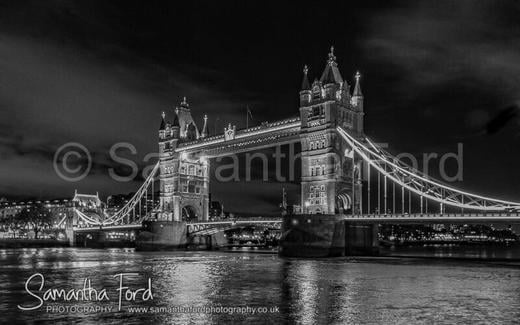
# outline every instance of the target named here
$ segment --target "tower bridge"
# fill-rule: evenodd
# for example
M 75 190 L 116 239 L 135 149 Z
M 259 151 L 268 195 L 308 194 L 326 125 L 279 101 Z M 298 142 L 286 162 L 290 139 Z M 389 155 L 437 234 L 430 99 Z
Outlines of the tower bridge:
M 186 233 L 211 233 L 210 228 L 215 227 L 222 229 L 232 225 L 230 222 L 216 223 L 209 221 L 210 159 L 223 156 L 297 142 L 301 144 L 301 169 L 300 216 L 287 216 L 283 221 L 284 240 L 289 246 L 313 244 L 335 246 L 336 237 L 363 237 L 365 243 L 380 223 L 433 222 L 504 222 L 515 223 L 519 221 L 520 203 L 487 197 L 460 190 L 433 179 L 406 165 L 371 141 L 364 133 L 365 109 L 359 71 L 353 77 L 353 88 L 340 72 L 333 47 L 330 49 L 322 75 L 310 82 L 308 67 L 304 66 L 299 101 L 299 116 L 240 130 L 230 123 L 224 128 L 223 133 L 209 136 L 207 115 L 205 115 L 200 129 L 192 116 L 190 106 L 185 97 L 176 109 L 162 114 L 158 134 L 159 162 L 132 199 L 119 211 L 103 220 L 94 220 L 77 210 L 75 224 L 88 227 L 138 227 L 145 221 L 182 224 Z M 152 210 L 142 211 L 141 203 L 158 179 L 159 185 L 159 205 Z M 375 225 L 370 229 L 366 228 L 367 224 Z M 358 230 L 356 224 L 364 224 Z M 281 223 L 280 219 L 270 221 Z

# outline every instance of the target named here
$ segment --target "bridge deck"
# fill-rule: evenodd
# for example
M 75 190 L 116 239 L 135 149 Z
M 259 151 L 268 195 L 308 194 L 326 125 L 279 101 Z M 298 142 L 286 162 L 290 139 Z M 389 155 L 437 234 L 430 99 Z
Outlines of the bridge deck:
M 345 215 L 344 219 L 348 221 L 364 222 L 371 223 L 375 222 L 382 223 L 465 223 L 503 223 L 520 224 L 520 213 L 503 213 L 455 214 L 419 214 L 393 214 L 349 215 Z
M 385 223 L 389 224 L 396 223 L 436 223 L 440 224 L 445 223 L 497 223 L 520 224 L 520 213 L 487 213 L 485 214 L 397 214 L 345 215 L 343 219 L 347 221 L 369 223 Z M 212 221 L 204 221 L 187 223 L 188 228 L 199 229 L 229 225 L 268 224 L 279 223 L 283 220 L 280 218 L 274 218 L 272 219 L 252 219 Z M 127 225 L 96 226 L 90 227 L 74 227 L 74 231 L 83 232 L 97 230 L 135 230 L 143 228 L 140 224 L 131 224 Z M 319 218 L 320 215 L 309 215 L 310 218 Z

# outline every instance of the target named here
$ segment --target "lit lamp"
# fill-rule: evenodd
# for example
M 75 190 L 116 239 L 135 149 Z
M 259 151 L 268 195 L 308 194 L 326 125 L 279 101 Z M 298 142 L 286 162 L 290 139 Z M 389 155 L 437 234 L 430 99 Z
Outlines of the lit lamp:
M 304 210 L 307 210 L 303 212 L 307 212 L 308 214 L 309 210 L 310 203 L 309 201 L 305 201 L 304 205 L 306 209 Z

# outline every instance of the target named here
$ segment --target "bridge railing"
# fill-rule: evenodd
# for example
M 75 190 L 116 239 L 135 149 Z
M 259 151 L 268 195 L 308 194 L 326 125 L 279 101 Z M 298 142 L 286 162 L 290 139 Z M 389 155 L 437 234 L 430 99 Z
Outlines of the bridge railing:
M 518 217 L 520 222 L 520 213 L 516 212 L 510 213 L 502 212 L 488 212 L 486 213 L 421 213 L 414 213 L 410 214 L 406 213 L 386 214 L 373 214 L 351 215 L 345 215 L 345 219 L 364 219 L 371 218 L 375 219 L 394 218 L 410 219 L 431 218 L 437 218 L 441 219 L 446 218 L 460 219 L 481 218 L 495 218 L 514 217 Z
M 253 217 L 251 218 L 244 218 L 222 219 L 216 220 L 198 221 L 188 222 L 188 224 L 204 224 L 219 223 L 223 223 L 244 222 L 257 222 L 261 221 L 268 222 L 281 222 L 282 218 L 280 217 Z

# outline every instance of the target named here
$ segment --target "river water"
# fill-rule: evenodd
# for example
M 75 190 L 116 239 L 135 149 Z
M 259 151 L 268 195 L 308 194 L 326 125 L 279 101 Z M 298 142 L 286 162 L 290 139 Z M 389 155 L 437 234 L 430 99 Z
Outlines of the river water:
M 484 261 L 454 259 L 394 258 L 382 257 L 370 258 L 289 259 L 270 254 L 217 252 L 136 252 L 132 249 L 108 249 L 45 248 L 41 249 L 0 249 L 0 318 L 3 324 L 32 323 L 126 324 L 221 323 L 355 324 L 364 323 L 402 324 L 441 323 L 518 323 L 520 319 L 520 262 L 516 260 Z M 29 291 L 43 299 L 44 291 L 50 289 L 83 289 L 85 277 L 90 279 L 92 288 L 101 291 L 104 287 L 110 300 L 94 301 L 44 301 L 40 309 L 23 311 L 16 306 L 30 308 L 39 305 L 38 298 L 31 296 L 24 288 L 27 278 L 36 273 L 41 273 L 45 280 L 43 291 L 38 291 L 42 279 L 36 275 L 29 284 Z M 134 291 L 148 286 L 148 277 L 151 282 L 153 300 L 144 301 L 144 296 L 137 294 L 135 300 L 126 301 L 123 294 L 120 311 L 118 299 L 119 278 L 113 276 L 123 272 L 136 274 L 123 276 L 123 285 Z M 181 310 L 181 308 L 204 307 L 204 310 Z M 134 307 L 145 307 L 149 309 L 130 310 Z M 427 250 L 424 255 L 436 256 Z M 109 307 L 113 310 L 98 310 Z

